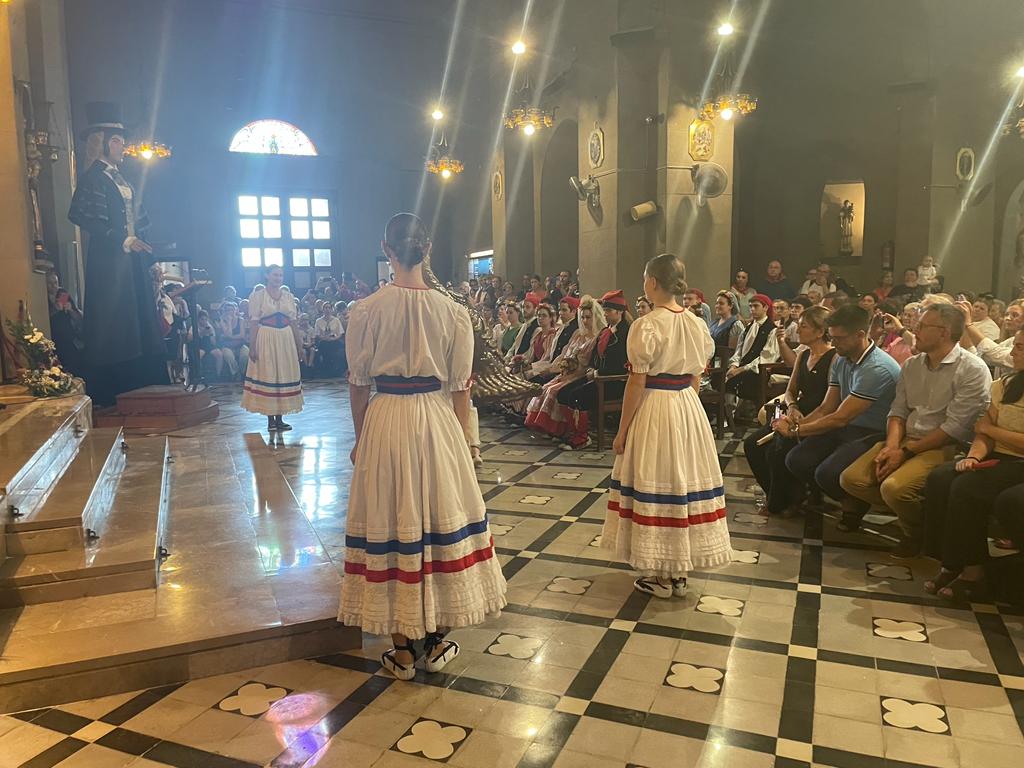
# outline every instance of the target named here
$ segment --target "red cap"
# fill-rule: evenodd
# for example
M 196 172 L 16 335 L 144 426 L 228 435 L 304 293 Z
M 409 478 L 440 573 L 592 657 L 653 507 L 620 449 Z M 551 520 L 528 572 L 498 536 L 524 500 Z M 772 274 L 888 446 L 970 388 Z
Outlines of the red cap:
M 772 299 L 768 296 L 762 293 L 756 293 L 749 301 L 757 301 L 766 307 L 769 320 L 774 321 L 774 305 Z
M 540 305 L 542 301 L 541 297 L 537 294 L 533 292 L 530 292 L 525 295 L 524 300 L 529 302 L 536 307 Z
M 563 297 L 560 301 L 560 303 L 565 303 L 571 307 L 573 311 L 577 311 L 579 307 L 580 303 L 580 299 L 573 296 L 568 295 Z
M 606 308 L 617 309 L 617 310 L 626 311 L 628 307 L 628 304 L 621 289 L 615 291 L 610 291 L 604 294 L 601 299 L 601 305 Z

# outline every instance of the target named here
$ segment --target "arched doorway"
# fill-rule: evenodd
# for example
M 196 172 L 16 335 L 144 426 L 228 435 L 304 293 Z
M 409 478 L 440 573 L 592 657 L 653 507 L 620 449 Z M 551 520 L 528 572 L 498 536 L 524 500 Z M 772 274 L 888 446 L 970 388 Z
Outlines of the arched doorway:
M 540 272 L 546 276 L 554 275 L 563 269 L 575 274 L 579 261 L 579 203 L 569 184 L 569 177 L 579 174 L 578 155 L 578 124 L 572 120 L 564 120 L 559 123 L 546 148 L 542 171 L 539 213 L 540 217 L 541 247 L 539 266 Z

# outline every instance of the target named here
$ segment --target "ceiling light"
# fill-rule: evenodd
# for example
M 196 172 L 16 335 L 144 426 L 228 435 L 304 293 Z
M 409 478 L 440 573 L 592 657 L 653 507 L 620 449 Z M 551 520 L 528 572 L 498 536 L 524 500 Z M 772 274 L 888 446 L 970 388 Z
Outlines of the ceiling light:
M 1021 66 L 1016 72 L 1016 77 L 1020 78 L 1024 78 L 1024 66 Z
M 732 35 L 734 33 L 734 29 L 733 25 L 729 22 L 724 22 L 718 27 L 717 31 L 719 35 L 724 37 Z
M 512 46 L 512 50 L 513 54 L 517 55 L 522 55 L 526 50 L 526 46 L 524 42 L 518 39 Z
M 172 154 L 171 149 L 162 143 L 145 141 L 125 146 L 124 153 L 126 157 L 139 158 L 145 160 L 169 158 Z
M 441 177 L 445 179 L 449 179 L 452 175 L 451 169 L 446 167 L 442 169 L 440 173 Z
M 523 124 L 522 128 L 524 135 L 531 136 L 535 133 L 536 129 L 535 125 L 531 122 Z
M 439 121 L 443 119 L 444 115 L 443 111 L 439 108 L 435 108 L 431 114 L 431 116 L 435 121 Z
M 720 112 L 720 116 L 726 121 L 731 120 L 734 114 L 734 109 L 727 107 Z

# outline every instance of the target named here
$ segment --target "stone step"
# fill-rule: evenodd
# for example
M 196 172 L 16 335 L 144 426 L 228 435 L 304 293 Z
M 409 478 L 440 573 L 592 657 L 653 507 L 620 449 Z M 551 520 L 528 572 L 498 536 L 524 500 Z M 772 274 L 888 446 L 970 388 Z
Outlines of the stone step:
M 199 410 L 176 413 L 121 414 L 116 407 L 105 408 L 95 413 L 95 425 L 102 427 L 122 427 L 133 430 L 145 430 L 149 432 L 166 432 L 181 429 L 216 420 L 219 415 L 219 403 L 213 402 Z
M 25 514 L 29 511 L 35 498 L 32 494 L 49 488 L 76 450 L 77 444 L 88 430 L 91 420 L 91 401 L 88 397 L 75 395 L 51 400 L 37 400 L 23 405 L 11 406 L 0 412 L 0 496 L 5 506 L 15 505 Z
M 83 545 L 85 529 L 94 528 L 90 517 L 103 513 L 104 508 L 111 503 L 124 462 L 124 452 L 121 447 L 123 438 L 121 429 L 92 429 L 77 445 L 75 454 L 58 480 L 47 489 L 45 497 L 29 513 L 16 517 L 7 517 L 5 532 L 8 556 L 60 551 Z
M 129 443 L 125 463 L 111 501 L 89 520 L 98 538 L 80 549 L 8 557 L 0 566 L 0 607 L 11 607 L 156 587 L 161 537 L 165 522 L 168 493 L 168 443 L 165 437 L 133 438 Z

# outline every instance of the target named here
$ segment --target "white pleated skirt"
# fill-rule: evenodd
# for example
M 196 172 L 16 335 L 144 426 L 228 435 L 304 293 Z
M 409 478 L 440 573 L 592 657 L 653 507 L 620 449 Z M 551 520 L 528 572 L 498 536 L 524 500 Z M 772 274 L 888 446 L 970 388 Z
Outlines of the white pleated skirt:
M 411 638 L 422 638 L 429 632 L 478 624 L 495 615 L 506 605 L 506 583 L 494 550 L 483 501 L 467 444 L 447 392 L 407 395 L 376 394 L 370 401 L 357 451 L 349 501 L 344 570 L 338 620 L 373 634 L 399 633 Z
M 707 417 L 696 393 L 688 387 L 681 391 L 647 389 L 628 432 L 624 453 L 615 458 L 601 546 L 613 550 L 617 559 L 628 563 L 643 575 L 667 578 L 679 578 L 696 569 L 720 566 L 731 561 L 731 544 L 727 525 L 724 485 L 712 432 Z
M 270 326 L 259 326 L 256 339 L 257 360 L 250 355 L 245 377 L 241 405 L 245 410 L 269 416 L 283 415 L 301 411 L 304 404 L 299 363 L 293 333 L 290 327 L 278 328 Z

